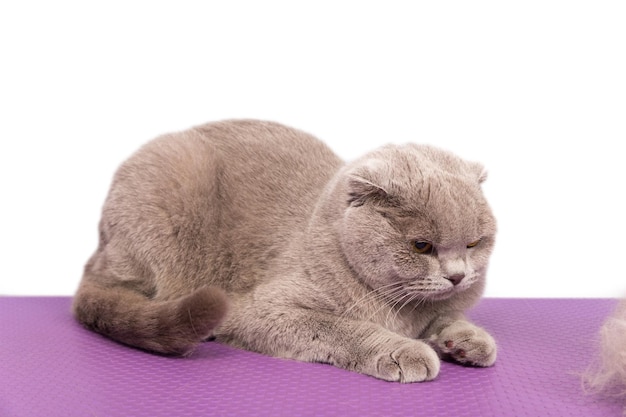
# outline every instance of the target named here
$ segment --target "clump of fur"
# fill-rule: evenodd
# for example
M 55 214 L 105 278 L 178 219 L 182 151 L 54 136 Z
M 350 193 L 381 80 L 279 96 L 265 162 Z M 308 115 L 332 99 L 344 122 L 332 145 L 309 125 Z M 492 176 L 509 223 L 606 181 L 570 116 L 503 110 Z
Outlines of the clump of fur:
M 600 330 L 600 353 L 594 362 L 583 376 L 583 384 L 586 391 L 591 393 L 626 399 L 626 300 L 622 300 L 614 312 L 605 321 Z

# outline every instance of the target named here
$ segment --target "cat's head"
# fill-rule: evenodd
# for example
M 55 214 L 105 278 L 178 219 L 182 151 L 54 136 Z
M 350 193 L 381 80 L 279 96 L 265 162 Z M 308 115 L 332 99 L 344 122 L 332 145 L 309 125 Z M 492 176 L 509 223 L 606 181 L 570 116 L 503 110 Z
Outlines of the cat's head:
M 367 286 L 387 296 L 407 303 L 411 300 L 444 300 L 472 289 L 469 293 L 482 293 L 488 260 L 493 247 L 496 228 L 495 220 L 481 190 L 481 184 L 486 177 L 483 165 L 465 161 L 451 153 L 429 146 L 406 145 L 402 146 L 385 146 L 347 167 L 344 178 L 345 204 L 341 227 L 341 245 L 349 264 Z

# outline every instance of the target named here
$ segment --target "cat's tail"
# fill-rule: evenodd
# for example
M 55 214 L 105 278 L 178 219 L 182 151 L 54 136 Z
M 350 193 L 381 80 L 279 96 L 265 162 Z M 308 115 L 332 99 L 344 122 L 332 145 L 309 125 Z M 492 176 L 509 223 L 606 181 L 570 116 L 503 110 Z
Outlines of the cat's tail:
M 125 344 L 158 353 L 169 355 L 189 355 L 199 343 L 211 336 L 212 331 L 225 316 L 229 302 L 223 291 L 215 287 L 207 287 L 201 288 L 190 294 L 173 300 L 157 301 L 131 289 L 123 287 L 105 287 L 89 281 L 83 281 L 73 301 L 73 312 L 78 321 L 88 328 Z

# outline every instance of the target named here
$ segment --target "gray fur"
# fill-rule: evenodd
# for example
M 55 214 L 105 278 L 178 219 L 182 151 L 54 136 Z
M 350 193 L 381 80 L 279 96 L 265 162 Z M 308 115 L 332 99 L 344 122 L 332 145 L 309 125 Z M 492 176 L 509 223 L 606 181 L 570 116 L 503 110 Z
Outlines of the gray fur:
M 439 374 L 439 357 L 479 366 L 492 366 L 496 357 L 496 343 L 485 331 L 465 320 L 462 312 L 477 302 L 483 291 L 488 260 L 494 243 L 495 221 L 479 187 L 485 176 L 483 167 L 433 147 L 413 145 L 383 147 L 349 164 L 342 163 L 323 143 L 306 133 L 273 123 L 256 121 L 225 121 L 165 136 L 148 143 L 118 169 L 103 209 L 99 247 L 88 263 L 74 302 L 75 315 L 85 326 L 126 344 L 165 354 L 187 354 L 209 336 L 231 345 L 279 357 L 327 363 L 387 380 L 406 382 L 430 380 Z M 414 241 L 432 242 L 433 251 L 421 254 L 415 250 Z

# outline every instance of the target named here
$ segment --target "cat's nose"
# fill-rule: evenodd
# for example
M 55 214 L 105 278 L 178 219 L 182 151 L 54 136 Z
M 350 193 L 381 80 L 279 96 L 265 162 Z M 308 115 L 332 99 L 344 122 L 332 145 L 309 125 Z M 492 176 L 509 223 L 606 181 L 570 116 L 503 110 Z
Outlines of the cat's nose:
M 454 286 L 458 285 L 465 277 L 465 273 L 458 273 L 446 277 L 446 279 L 450 281 Z

